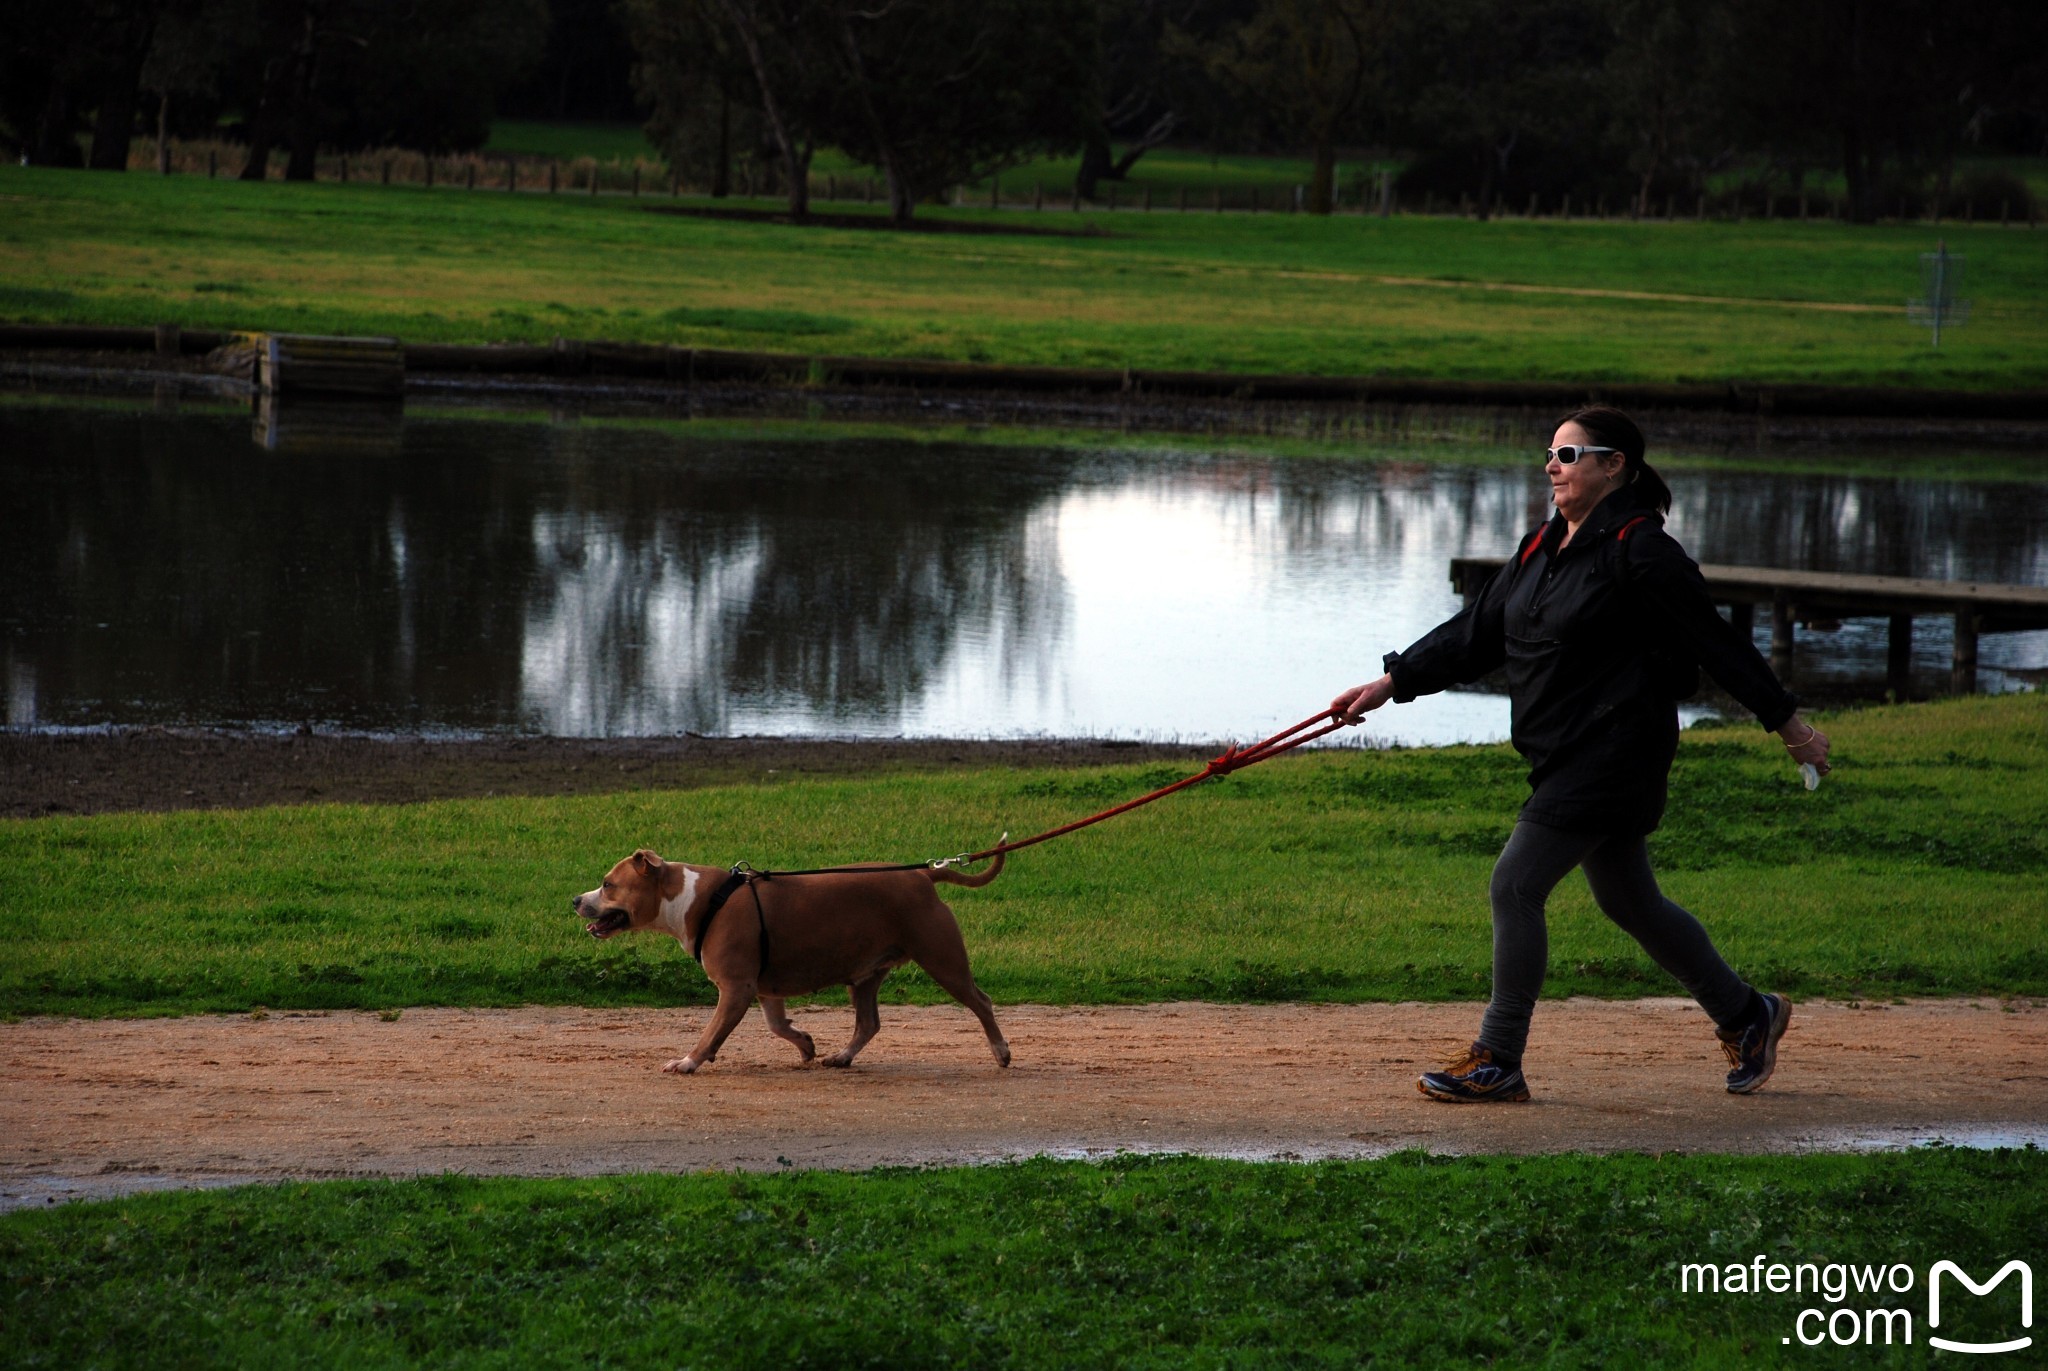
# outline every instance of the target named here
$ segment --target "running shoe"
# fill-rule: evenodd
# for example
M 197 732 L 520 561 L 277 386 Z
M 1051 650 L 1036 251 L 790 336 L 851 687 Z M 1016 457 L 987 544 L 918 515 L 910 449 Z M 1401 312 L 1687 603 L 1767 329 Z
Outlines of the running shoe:
M 1418 1089 L 1430 1098 L 1452 1102 L 1520 1102 L 1529 1100 L 1530 1094 L 1519 1065 L 1511 1067 L 1498 1064 L 1490 1051 L 1475 1042 L 1463 1056 L 1454 1060 L 1441 1070 L 1424 1073 L 1418 1080 Z
M 1786 1031 L 1792 1011 L 1792 1004 L 1781 995 L 1761 994 L 1765 1012 L 1762 1020 L 1735 1031 L 1717 1030 L 1717 1036 L 1731 1065 L 1726 1080 L 1729 1093 L 1747 1094 L 1758 1090 L 1773 1074 L 1779 1041 Z

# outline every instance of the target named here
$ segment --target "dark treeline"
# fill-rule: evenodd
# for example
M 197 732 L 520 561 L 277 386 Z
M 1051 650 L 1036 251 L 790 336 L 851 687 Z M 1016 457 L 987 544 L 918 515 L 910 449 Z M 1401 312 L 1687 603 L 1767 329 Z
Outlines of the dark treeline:
M 2048 155 L 2048 6 L 2034 0 L 908 0 L 34 0 L 11 28 L 0 74 L 0 137 L 30 162 L 122 168 L 137 130 L 238 138 L 252 146 L 248 175 L 263 175 L 273 148 L 288 152 L 288 176 L 311 176 L 315 150 L 399 145 L 439 152 L 479 147 L 495 113 L 548 118 L 645 118 L 651 139 L 690 183 L 726 194 L 739 168 L 782 187 L 793 213 L 806 213 L 811 157 L 832 147 L 875 171 L 898 218 L 949 188 L 1043 156 L 1074 158 L 1076 193 L 1094 198 L 1161 145 L 1306 156 L 1312 164 L 1303 207 L 1320 212 L 1374 190 L 1338 172 L 1379 158 L 1400 164 L 1399 192 L 1469 201 L 1481 215 L 1537 197 L 1653 207 L 1721 185 L 1795 196 L 1822 180 L 1859 221 L 1908 203 L 2031 204 L 2021 180 L 1989 171 L 1959 181 L 1959 158 L 1980 153 Z

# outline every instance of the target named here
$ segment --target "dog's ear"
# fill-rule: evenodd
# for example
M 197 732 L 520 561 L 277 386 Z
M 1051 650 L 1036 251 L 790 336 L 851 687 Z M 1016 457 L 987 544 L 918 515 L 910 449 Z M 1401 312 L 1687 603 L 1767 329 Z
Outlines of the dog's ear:
M 659 856 L 650 850 L 642 848 L 634 853 L 632 859 L 636 867 L 644 873 L 649 872 L 658 872 L 665 864 Z

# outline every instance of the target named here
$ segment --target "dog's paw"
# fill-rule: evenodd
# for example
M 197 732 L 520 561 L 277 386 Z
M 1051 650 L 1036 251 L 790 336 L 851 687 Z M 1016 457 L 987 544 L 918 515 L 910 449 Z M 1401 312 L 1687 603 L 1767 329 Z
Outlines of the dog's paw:
M 815 1042 L 808 1034 L 800 1034 L 796 1043 L 801 1055 L 801 1061 L 806 1064 L 810 1063 L 816 1056 Z
M 681 1058 L 671 1060 L 663 1066 L 662 1071 L 666 1074 L 692 1074 L 698 1069 L 699 1063 L 691 1057 L 686 1056 Z
M 846 1052 L 840 1052 L 821 1059 L 821 1064 L 827 1067 L 842 1068 L 850 1067 L 854 1058 L 853 1054 Z

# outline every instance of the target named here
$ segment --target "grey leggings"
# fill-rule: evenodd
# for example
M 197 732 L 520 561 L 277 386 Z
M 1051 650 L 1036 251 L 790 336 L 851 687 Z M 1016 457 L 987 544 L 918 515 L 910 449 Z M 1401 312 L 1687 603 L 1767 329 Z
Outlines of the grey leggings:
M 1494 869 L 1490 890 L 1493 915 L 1493 989 L 1478 1041 L 1504 1059 L 1519 1060 L 1525 1048 L 1531 1018 L 1545 975 L 1548 951 L 1545 906 L 1550 892 L 1575 866 L 1583 868 L 1596 903 L 1606 916 L 1635 939 L 1659 966 L 1679 980 L 1712 1019 L 1723 1028 L 1739 1027 L 1750 1004 L 1751 988 L 1723 961 L 1700 923 L 1684 909 L 1664 897 L 1649 866 L 1644 838 L 1567 831 L 1524 820 L 1516 825 Z

